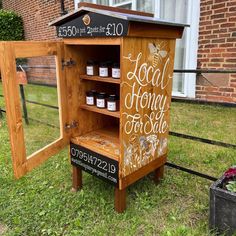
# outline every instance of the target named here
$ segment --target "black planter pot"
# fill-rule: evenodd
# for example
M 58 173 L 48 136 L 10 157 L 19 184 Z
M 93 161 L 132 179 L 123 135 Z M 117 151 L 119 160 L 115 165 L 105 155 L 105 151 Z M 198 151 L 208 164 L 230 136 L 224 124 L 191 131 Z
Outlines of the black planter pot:
M 210 228 L 212 229 L 216 229 L 218 233 L 222 234 L 223 233 L 228 236 L 232 235 L 236 233 L 236 193 L 233 193 L 223 189 L 221 187 L 225 179 L 224 177 L 223 177 L 218 180 L 211 185 L 210 190 Z

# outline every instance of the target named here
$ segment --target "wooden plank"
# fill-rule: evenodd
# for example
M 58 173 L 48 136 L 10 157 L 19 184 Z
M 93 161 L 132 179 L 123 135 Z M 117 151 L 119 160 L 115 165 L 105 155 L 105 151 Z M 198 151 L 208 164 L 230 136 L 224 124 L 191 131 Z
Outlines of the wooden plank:
M 120 164 L 121 178 L 131 174 L 154 160 L 167 153 L 167 147 L 169 127 L 169 115 L 171 99 L 172 82 L 174 59 L 175 43 L 175 39 L 138 38 L 124 38 L 122 66 L 121 91 L 120 120 L 121 124 L 120 128 L 121 148 L 121 159 Z
M 154 160 L 146 165 L 137 170 L 131 174 L 126 176 L 126 177 L 120 179 L 119 189 L 123 189 L 127 188 L 127 187 L 143 177 L 154 171 L 158 168 L 163 166 L 166 162 L 167 158 L 167 155 L 166 155 L 159 157 L 160 158 Z
M 107 77 L 93 76 L 84 75 L 80 75 L 80 78 L 84 80 L 96 81 L 108 83 L 120 84 L 120 79 L 115 79 L 111 77 Z
M 145 12 L 131 10 L 117 7 L 111 7 L 103 5 L 93 4 L 91 3 L 81 2 L 78 4 L 78 8 L 83 7 L 95 8 L 96 9 L 110 11 L 121 13 L 129 14 L 133 15 L 137 15 L 150 17 L 154 17 L 154 14 Z
M 47 160 L 52 156 L 56 154 L 69 144 L 69 140 L 68 140 L 61 138 L 49 144 L 43 148 L 35 152 L 27 158 L 27 162 L 25 164 L 27 171 L 28 172 L 29 172 L 36 167 L 43 163 Z
M 10 137 L 11 149 L 13 165 L 14 175 L 18 178 L 25 174 L 27 170 L 25 169 L 26 156 L 25 143 L 24 139 L 23 124 L 21 110 L 19 91 L 18 85 L 16 77 L 16 64 L 14 52 L 14 43 L 9 43 L 3 42 L 0 44 L 1 52 L 0 58 L 1 70 L 1 75 L 3 83 L 3 89 L 5 101 L 8 126 Z
M 102 155 L 118 161 L 119 159 L 120 152 L 119 133 L 118 127 L 104 127 L 104 129 L 102 129 L 96 130 L 84 135 L 73 138 L 71 140 L 72 143 L 82 146 Z
M 14 46 L 15 56 L 17 58 L 23 58 L 32 57 L 45 56 L 56 55 L 57 53 L 57 45 L 54 41 L 42 42 L 33 41 L 35 42 L 29 41 L 17 41 L 13 42 Z
M 100 108 L 95 107 L 97 106 L 92 106 L 84 104 L 79 106 L 82 110 L 83 109 L 93 112 L 98 113 L 105 115 L 114 117 L 119 118 L 120 118 L 120 112 L 118 111 L 113 111 L 115 112 L 109 111 L 105 108 L 104 109 Z
M 27 85 L 28 83 L 26 73 L 25 71 L 17 71 L 17 76 L 18 84 L 23 85 Z
M 154 38 L 168 38 L 172 39 L 181 38 L 183 33 L 184 28 L 182 27 L 163 25 L 147 24 L 140 22 L 130 22 L 128 34 L 128 36 L 133 37 L 139 37 Z
M 64 40 L 65 45 L 120 45 L 121 43 L 121 38 L 118 37 L 114 38 L 108 37 L 104 38 L 94 37 L 92 38 L 82 38 L 68 39 L 64 39 Z
M 60 125 L 60 130 L 61 138 L 64 138 L 68 140 L 71 135 L 71 129 L 67 130 L 65 129 L 65 125 L 70 123 L 69 117 L 69 113 L 68 94 L 68 87 L 65 72 L 65 70 L 62 70 L 62 60 L 64 57 L 64 46 L 63 42 L 57 42 L 56 45 L 57 49 L 56 64 L 57 90 L 58 98 L 59 109 Z

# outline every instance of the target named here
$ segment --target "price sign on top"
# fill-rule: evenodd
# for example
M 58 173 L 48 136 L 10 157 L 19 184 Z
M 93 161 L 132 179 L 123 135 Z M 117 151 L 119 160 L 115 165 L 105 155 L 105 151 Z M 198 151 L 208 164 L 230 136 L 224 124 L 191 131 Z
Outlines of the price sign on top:
M 91 12 L 86 14 L 71 20 L 71 21 L 65 23 L 60 25 L 61 26 L 57 26 L 57 33 L 58 37 L 66 38 L 83 37 L 118 37 L 127 35 L 128 31 L 128 22 L 122 19 L 116 18 L 109 16 L 105 16 L 97 13 Z

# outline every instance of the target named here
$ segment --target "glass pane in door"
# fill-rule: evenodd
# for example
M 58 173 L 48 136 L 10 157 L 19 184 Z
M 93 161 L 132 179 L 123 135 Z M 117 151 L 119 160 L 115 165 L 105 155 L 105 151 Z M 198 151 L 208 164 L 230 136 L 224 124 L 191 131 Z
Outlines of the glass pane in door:
M 58 100 L 57 85 L 55 56 L 43 56 L 41 57 L 35 57 L 20 59 L 22 60 L 16 59 L 17 67 L 17 79 L 19 83 L 19 88 L 21 101 L 22 117 L 23 115 L 24 136 L 27 156 L 30 155 L 60 138 L 60 128 L 59 117 Z

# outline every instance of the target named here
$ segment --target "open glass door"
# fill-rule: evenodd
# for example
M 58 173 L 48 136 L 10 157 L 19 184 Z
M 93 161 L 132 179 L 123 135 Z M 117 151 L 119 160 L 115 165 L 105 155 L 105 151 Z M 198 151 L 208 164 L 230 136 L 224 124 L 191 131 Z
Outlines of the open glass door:
M 34 168 L 38 166 L 50 157 L 58 152 L 68 144 L 70 133 L 65 129 L 65 125 L 69 123 L 67 99 L 67 89 L 65 78 L 65 72 L 62 65 L 64 50 L 64 46 L 62 42 L 2 42 L 0 45 L 0 63 L 7 117 L 11 145 L 14 174 L 16 178 L 20 178 Z M 20 78 L 25 71 L 27 78 Z M 51 75 L 46 69 L 51 70 Z

